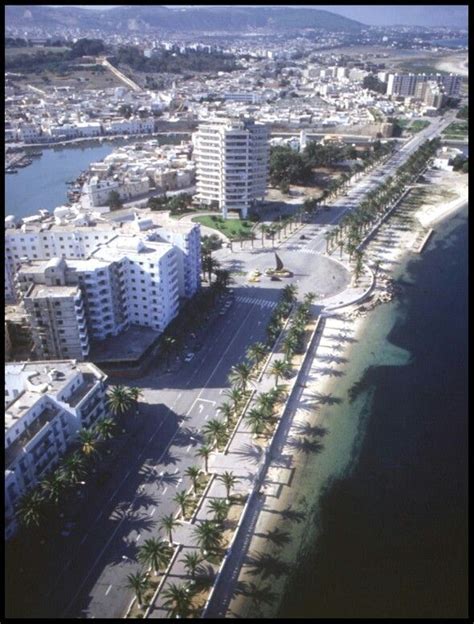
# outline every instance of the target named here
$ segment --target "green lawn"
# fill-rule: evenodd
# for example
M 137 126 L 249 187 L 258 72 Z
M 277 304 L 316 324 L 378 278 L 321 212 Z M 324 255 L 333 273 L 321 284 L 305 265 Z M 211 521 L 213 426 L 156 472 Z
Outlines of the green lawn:
M 251 231 L 254 224 L 250 220 L 230 219 L 224 220 L 221 216 L 215 215 L 205 215 L 203 216 L 198 216 L 192 219 L 195 222 L 201 223 L 203 225 L 217 230 L 221 232 L 225 235 L 230 238 L 234 237 L 238 239 L 241 238 L 250 238 Z
M 441 134 L 446 135 L 452 136 L 458 138 L 462 138 L 467 137 L 468 133 L 468 121 L 464 122 L 454 122 L 449 125 Z
M 410 124 L 410 120 L 408 119 L 399 119 L 398 118 L 397 123 L 401 128 L 405 128 Z
M 413 133 L 413 134 L 418 132 L 424 129 L 430 125 L 430 122 L 425 120 L 417 120 L 412 123 L 408 129 L 408 132 Z

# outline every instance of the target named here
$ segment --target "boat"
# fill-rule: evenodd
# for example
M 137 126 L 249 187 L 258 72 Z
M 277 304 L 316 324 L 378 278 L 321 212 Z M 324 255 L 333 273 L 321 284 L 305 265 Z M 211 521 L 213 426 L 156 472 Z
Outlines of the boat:
M 10 174 L 15 174 L 19 172 L 15 169 L 7 169 L 6 168 L 5 173 Z

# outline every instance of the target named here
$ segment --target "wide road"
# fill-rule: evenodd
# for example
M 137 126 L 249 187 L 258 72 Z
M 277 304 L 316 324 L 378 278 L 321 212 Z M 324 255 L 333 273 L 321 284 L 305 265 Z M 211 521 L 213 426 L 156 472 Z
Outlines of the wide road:
M 138 546 L 147 538 L 158 534 L 158 525 L 162 516 L 176 512 L 179 506 L 171 500 L 177 492 L 190 488 L 191 484 L 184 472 L 190 465 L 201 465 L 203 461 L 195 457 L 195 451 L 202 441 L 200 430 L 208 419 L 214 417 L 216 405 L 224 400 L 222 393 L 228 385 L 227 376 L 231 367 L 244 359 L 248 345 L 265 338 L 266 325 L 278 298 L 278 289 L 261 292 L 254 287 L 236 288 L 234 304 L 225 315 L 217 315 L 212 324 L 210 336 L 191 362 L 183 365 L 177 373 L 158 376 L 153 372 L 131 384 L 144 389 L 136 432 L 117 461 L 109 483 L 101 487 L 92 486 L 80 517 L 72 518 L 65 516 L 63 523 L 76 522 L 69 536 L 54 537 L 56 544 L 42 568 L 35 589 L 38 599 L 31 616 L 44 617 L 122 617 L 133 593 L 125 587 L 127 575 L 141 567 L 133 561 Z

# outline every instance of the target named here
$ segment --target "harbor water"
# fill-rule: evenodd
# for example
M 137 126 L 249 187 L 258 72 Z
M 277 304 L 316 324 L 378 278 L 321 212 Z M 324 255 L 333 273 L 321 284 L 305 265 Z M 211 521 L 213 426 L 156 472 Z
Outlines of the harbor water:
M 339 457 L 333 461 L 333 474 L 318 501 L 311 498 L 311 487 L 302 492 L 312 510 L 307 535 L 280 606 L 278 617 L 303 618 L 464 618 L 468 612 L 468 553 L 467 342 L 467 265 L 468 237 L 467 206 L 435 228 L 435 233 L 421 256 L 410 255 L 393 273 L 400 292 L 395 300 L 372 311 L 359 342 L 352 346 L 347 371 L 334 392 L 345 400 L 332 408 L 331 422 L 339 438 Z M 319 458 L 308 469 L 317 471 Z
M 29 216 L 37 213 L 39 209 L 47 209 L 51 212 L 57 207 L 68 202 L 67 193 L 69 189 L 67 182 L 73 181 L 94 162 L 100 161 L 120 146 L 141 142 L 136 138 L 116 139 L 101 143 L 44 149 L 40 157 L 33 160 L 32 164 L 24 168 L 19 168 L 17 174 L 5 175 L 5 214 L 21 217 Z M 184 138 L 172 135 L 158 138 L 159 144 L 180 142 Z

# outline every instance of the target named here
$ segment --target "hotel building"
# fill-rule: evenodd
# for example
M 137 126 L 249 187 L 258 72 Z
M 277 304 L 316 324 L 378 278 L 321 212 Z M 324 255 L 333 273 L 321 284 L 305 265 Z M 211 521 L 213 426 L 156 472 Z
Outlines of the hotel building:
M 211 121 L 201 123 L 198 132 L 193 135 L 194 155 L 196 162 L 197 189 L 196 200 L 205 205 L 216 205 L 222 212 L 223 217 L 226 218 L 229 210 L 237 210 L 243 218 L 247 217 L 249 208 L 258 200 L 263 200 L 266 191 L 269 162 L 269 133 L 266 125 L 257 123 L 250 119 L 236 119 L 218 118 Z

